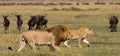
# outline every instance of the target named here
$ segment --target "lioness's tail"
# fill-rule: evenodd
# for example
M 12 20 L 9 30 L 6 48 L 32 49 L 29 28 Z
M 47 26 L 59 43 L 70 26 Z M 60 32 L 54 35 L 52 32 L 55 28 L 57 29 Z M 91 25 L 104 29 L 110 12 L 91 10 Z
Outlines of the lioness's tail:
M 7 48 L 10 50 L 16 50 L 19 52 L 26 44 L 24 37 L 24 33 L 23 33 L 20 35 L 19 44 L 18 48 L 14 49 L 10 47 Z M 17 49 L 18 49 L 19 50 L 17 50 Z

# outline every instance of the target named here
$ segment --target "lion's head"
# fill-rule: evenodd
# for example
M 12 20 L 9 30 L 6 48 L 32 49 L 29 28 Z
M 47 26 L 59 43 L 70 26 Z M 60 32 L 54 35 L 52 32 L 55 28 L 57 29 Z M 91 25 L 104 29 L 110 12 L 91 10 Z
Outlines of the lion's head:
M 72 37 L 72 34 L 70 34 L 68 27 L 61 25 L 56 25 L 58 26 L 54 26 L 46 30 L 49 32 L 52 32 L 54 34 L 55 38 L 55 44 L 59 46 L 61 42 L 62 42 Z

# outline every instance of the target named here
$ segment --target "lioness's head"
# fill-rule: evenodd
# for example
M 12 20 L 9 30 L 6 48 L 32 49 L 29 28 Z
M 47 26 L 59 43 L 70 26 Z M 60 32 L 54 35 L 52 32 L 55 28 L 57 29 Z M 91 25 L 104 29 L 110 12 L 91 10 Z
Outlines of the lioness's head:
M 94 31 L 94 29 L 90 28 L 88 28 L 87 33 L 90 34 L 96 34 Z

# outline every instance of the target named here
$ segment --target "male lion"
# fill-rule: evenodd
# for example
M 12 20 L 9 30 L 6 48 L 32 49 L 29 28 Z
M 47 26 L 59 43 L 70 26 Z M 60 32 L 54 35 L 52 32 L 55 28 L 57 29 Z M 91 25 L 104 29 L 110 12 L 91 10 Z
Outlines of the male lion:
M 73 36 L 71 39 L 73 40 L 76 39 L 78 40 L 78 44 L 81 49 L 82 47 L 80 43 L 80 41 L 82 41 L 88 45 L 89 48 L 90 44 L 86 39 L 87 38 L 85 38 L 87 34 L 95 34 L 94 30 L 91 28 L 80 28 L 78 29 L 73 29 L 69 30 L 70 32 Z M 68 40 L 67 39 L 64 43 L 64 45 L 67 47 L 71 47 L 67 44 Z
M 20 52 L 25 46 L 27 43 L 35 52 L 35 45 L 48 45 L 48 47 L 49 47 L 51 51 L 61 51 L 59 47 L 55 45 L 55 38 L 53 34 L 46 31 L 31 31 L 33 30 L 25 32 L 22 34 L 21 33 L 20 39 L 20 43 L 17 51 Z
M 58 46 L 60 45 L 60 43 L 69 39 L 73 36 L 72 35 L 69 31 L 68 27 L 67 27 L 63 25 L 56 25 L 58 26 L 54 26 L 46 30 L 49 32 L 53 33 L 53 34 L 55 37 L 55 45 Z

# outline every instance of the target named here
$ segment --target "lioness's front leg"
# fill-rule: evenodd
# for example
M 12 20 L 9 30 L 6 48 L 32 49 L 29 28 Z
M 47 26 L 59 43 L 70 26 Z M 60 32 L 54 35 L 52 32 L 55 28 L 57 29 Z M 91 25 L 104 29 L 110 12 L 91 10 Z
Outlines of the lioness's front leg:
M 80 43 L 81 39 L 78 39 L 78 44 L 81 49 L 82 47 Z
M 90 47 L 90 43 L 86 40 L 88 39 L 83 38 L 82 41 L 88 45 L 88 47 Z

